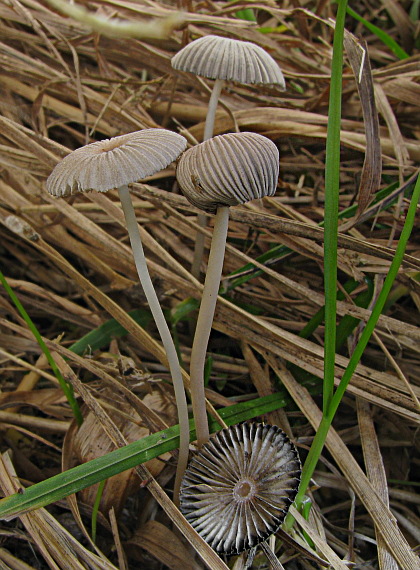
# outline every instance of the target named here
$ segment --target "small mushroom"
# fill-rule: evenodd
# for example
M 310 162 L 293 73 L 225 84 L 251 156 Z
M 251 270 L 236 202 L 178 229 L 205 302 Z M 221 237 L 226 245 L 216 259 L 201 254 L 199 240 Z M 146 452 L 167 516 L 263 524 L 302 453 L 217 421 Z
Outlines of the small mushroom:
M 251 200 L 273 195 L 277 187 L 279 167 L 279 154 L 276 146 L 271 140 L 259 134 L 246 132 L 220 135 L 206 141 L 186 151 L 182 156 L 177 167 L 177 179 L 183 193 L 192 204 L 207 212 L 216 213 L 212 240 L 202 298 L 192 348 L 190 365 L 191 393 L 198 445 L 202 445 L 208 440 L 209 434 L 205 405 L 204 382 L 204 363 L 220 284 L 228 226 L 229 206 L 241 204 Z
M 180 365 L 175 347 L 149 274 L 135 215 L 129 191 L 128 184 L 152 175 L 161 170 L 176 159 L 185 148 L 187 143 L 186 139 L 179 134 L 163 129 L 156 128 L 139 131 L 92 143 L 77 149 L 64 158 L 53 170 L 46 183 L 48 193 L 58 197 L 96 190 L 102 193 L 117 187 L 124 213 L 138 275 L 165 349 L 173 382 L 178 411 L 180 427 L 180 449 L 175 490 L 175 497 L 188 460 L 189 434 L 188 412 Z
M 264 49 L 253 43 L 211 35 L 207 35 L 191 42 L 177 53 L 171 60 L 172 68 L 215 80 L 208 108 L 203 139 L 205 141 L 213 136 L 216 110 L 221 91 L 226 80 L 246 84 L 276 84 L 281 90 L 285 90 L 285 82 L 283 74 L 278 64 Z M 200 269 L 204 248 L 204 237 L 203 233 L 197 233 L 193 262 L 191 272 L 197 279 L 200 274 Z M 198 222 L 201 227 L 207 227 L 207 217 L 203 214 L 198 214 Z
M 215 80 L 215 82 L 209 104 L 206 121 L 204 140 L 211 138 L 213 134 L 214 120 L 218 99 L 225 81 L 231 81 L 246 84 L 276 84 L 280 89 L 285 90 L 285 80 L 280 68 L 273 58 L 261 47 L 253 43 L 211 35 L 207 35 L 190 43 L 182 49 L 171 59 L 173 69 L 184 71 Z
M 236 425 L 222 430 L 215 434 L 192 459 L 181 484 L 180 507 L 185 517 L 206 542 L 217 552 L 223 554 L 238 554 L 262 542 L 278 530 L 295 498 L 300 481 L 301 465 L 297 450 L 284 432 L 279 427 L 253 422 Z

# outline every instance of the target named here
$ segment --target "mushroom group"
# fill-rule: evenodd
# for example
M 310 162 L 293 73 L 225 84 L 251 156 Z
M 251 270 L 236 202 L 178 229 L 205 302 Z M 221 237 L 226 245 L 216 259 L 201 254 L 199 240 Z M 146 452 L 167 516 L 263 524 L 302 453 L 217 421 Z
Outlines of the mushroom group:
M 172 67 L 177 70 L 191 73 L 195 75 L 215 80 L 208 105 L 203 138 L 204 142 L 213 136 L 216 110 L 221 92 L 227 81 L 245 84 L 275 85 L 281 90 L 285 90 L 285 82 L 283 74 L 277 62 L 261 47 L 253 43 L 212 35 L 208 35 L 190 42 L 174 56 L 171 61 Z M 204 237 L 202 233 L 197 233 L 191 272 L 198 279 L 204 248 Z M 202 227 L 206 227 L 207 221 L 207 216 L 200 213 L 197 218 L 198 224 Z
M 229 208 L 252 200 L 274 195 L 277 186 L 279 167 L 279 155 L 276 145 L 266 137 L 250 132 L 225 134 L 212 138 L 217 100 L 225 80 L 247 83 L 276 83 L 284 90 L 284 78 L 277 64 L 263 49 L 253 44 L 214 36 L 206 36 L 188 45 L 172 59 L 173 66 L 177 69 L 190 71 L 216 80 L 207 118 L 204 141 L 183 153 L 179 160 L 176 175 L 180 188 L 190 202 L 207 214 L 216 214 L 207 270 L 191 355 L 191 393 L 199 453 L 195 455 L 182 480 L 188 461 L 189 435 L 188 413 L 180 366 L 175 346 L 149 275 L 128 184 L 156 173 L 178 158 L 186 147 L 186 138 L 165 129 L 147 129 L 87 145 L 72 152 L 56 166 L 47 181 L 47 191 L 58 197 L 94 190 L 102 192 L 117 188 L 126 220 L 136 268 L 165 349 L 174 386 L 180 425 L 180 452 L 175 482 L 174 497 L 176 502 L 181 488 L 181 510 L 203 538 L 218 552 L 228 554 L 239 553 L 263 541 L 279 527 L 296 493 L 300 475 L 300 463 L 295 447 L 279 428 L 258 423 L 245 423 L 220 431 L 210 439 L 205 403 L 204 384 L 204 365 L 219 289 L 228 229 Z

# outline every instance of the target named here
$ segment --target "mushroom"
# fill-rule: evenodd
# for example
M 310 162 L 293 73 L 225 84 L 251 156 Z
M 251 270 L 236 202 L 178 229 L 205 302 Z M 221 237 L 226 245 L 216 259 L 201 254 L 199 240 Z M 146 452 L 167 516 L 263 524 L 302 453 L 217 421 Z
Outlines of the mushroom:
M 205 406 L 204 381 L 204 362 L 216 304 L 223 264 L 228 225 L 229 207 L 274 194 L 277 186 L 279 167 L 279 154 L 276 146 L 271 140 L 259 134 L 246 132 L 220 135 L 206 141 L 186 151 L 182 156 L 177 167 L 177 179 L 183 193 L 192 204 L 207 212 L 216 213 L 207 270 L 191 355 L 190 365 L 191 393 L 198 445 L 202 445 L 209 439 L 209 432 Z
M 191 42 L 177 53 L 171 60 L 172 66 L 176 70 L 184 71 L 215 80 L 208 108 L 203 139 L 205 141 L 213 136 L 216 109 L 221 91 L 226 80 L 246 84 L 276 84 L 281 90 L 285 90 L 285 82 L 283 74 L 280 68 L 273 58 L 261 47 L 253 43 L 211 35 L 207 35 Z M 200 272 L 200 267 L 204 249 L 204 235 L 200 233 L 196 238 L 192 274 L 198 279 Z M 198 222 L 201 227 L 206 227 L 207 217 L 203 214 L 199 214 Z
M 151 128 L 92 143 L 77 149 L 64 158 L 54 169 L 47 180 L 46 185 L 48 192 L 53 195 L 59 197 L 95 190 L 102 192 L 117 188 L 124 213 L 138 275 L 165 349 L 173 382 L 180 426 L 180 448 L 174 496 L 177 497 L 181 478 L 188 461 L 189 435 L 189 426 L 187 406 L 180 365 L 175 347 L 149 274 L 135 215 L 129 191 L 128 184 L 152 175 L 161 170 L 176 159 L 185 148 L 187 143 L 186 139 L 179 134 L 163 129 Z
M 273 58 L 261 47 L 253 43 L 211 35 L 207 35 L 191 42 L 177 53 L 171 60 L 172 68 L 216 80 L 215 81 L 208 108 L 204 136 L 204 141 L 213 136 L 214 120 L 218 100 L 225 81 L 231 81 L 246 84 L 277 84 L 281 90 L 285 90 L 285 80 L 280 68 Z
M 262 542 L 278 530 L 295 498 L 300 481 L 301 465 L 296 447 L 279 427 L 253 422 L 236 425 L 222 430 L 213 436 L 192 459 L 181 484 L 180 505 L 181 512 L 200 535 L 219 554 L 238 554 Z

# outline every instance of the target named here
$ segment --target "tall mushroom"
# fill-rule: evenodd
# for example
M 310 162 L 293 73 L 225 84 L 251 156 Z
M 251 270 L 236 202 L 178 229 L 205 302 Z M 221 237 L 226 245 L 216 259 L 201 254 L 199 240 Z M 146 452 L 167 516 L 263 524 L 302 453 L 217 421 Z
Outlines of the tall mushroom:
M 117 187 L 125 217 L 134 259 L 140 281 L 165 349 L 173 382 L 180 426 L 180 448 L 174 496 L 177 499 L 181 479 L 188 461 L 189 435 L 188 412 L 180 365 L 175 347 L 149 274 L 130 194 L 128 184 L 152 175 L 163 169 L 176 159 L 185 148 L 187 143 L 186 139 L 179 134 L 163 129 L 154 128 L 135 132 L 92 143 L 77 149 L 64 158 L 53 170 L 46 183 L 47 191 L 58 198 L 76 193 L 94 190 L 104 192 Z
M 277 531 L 284 519 L 296 495 L 300 481 L 301 465 L 296 448 L 283 431 L 279 427 L 253 422 L 236 425 L 222 430 L 215 434 L 192 459 L 182 482 L 180 508 L 186 518 L 199 534 L 220 554 L 238 554 L 260 543 Z
M 211 35 L 207 35 L 190 43 L 178 52 L 171 60 L 172 68 L 215 80 L 208 108 L 203 139 L 205 141 L 213 136 L 216 109 L 221 91 L 226 81 L 230 81 L 245 84 L 268 84 L 277 85 L 281 90 L 285 90 L 285 82 L 283 74 L 278 64 L 264 49 L 253 43 Z M 192 273 L 198 279 L 204 246 L 204 234 L 198 234 L 196 240 Z M 203 228 L 206 224 L 206 218 L 205 214 L 200 214 L 197 221 Z
M 204 363 L 216 304 L 223 264 L 228 225 L 229 207 L 274 194 L 277 186 L 279 167 L 279 154 L 276 146 L 271 140 L 259 134 L 246 132 L 220 135 L 206 141 L 188 150 L 182 155 L 177 168 L 177 179 L 184 194 L 191 203 L 204 211 L 212 213 L 216 212 L 213 235 L 204 287 L 192 349 L 190 366 L 191 384 L 191 393 L 198 445 L 202 446 L 209 438 L 209 432 L 205 406 L 204 381 Z

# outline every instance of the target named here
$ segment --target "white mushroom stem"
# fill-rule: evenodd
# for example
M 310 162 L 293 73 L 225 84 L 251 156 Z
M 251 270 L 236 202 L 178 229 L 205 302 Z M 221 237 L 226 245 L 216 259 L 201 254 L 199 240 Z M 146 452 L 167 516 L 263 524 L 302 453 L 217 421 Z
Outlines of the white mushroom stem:
M 208 343 L 212 326 L 221 277 L 228 229 L 229 207 L 223 206 L 217 208 L 207 270 L 202 297 L 191 354 L 190 371 L 191 393 L 196 431 L 196 435 L 199 447 L 209 440 L 209 431 L 205 401 L 204 376 L 204 368 Z
M 206 118 L 203 140 L 208 140 L 213 136 L 214 130 L 215 116 L 220 95 L 220 94 L 225 82 L 223 79 L 216 79 L 213 88 L 209 102 Z
M 188 462 L 189 440 L 189 428 L 188 411 L 180 364 L 174 343 L 172 338 L 149 273 L 139 232 L 135 213 L 128 186 L 124 185 L 118 188 L 119 195 L 126 222 L 134 259 L 140 281 L 167 355 L 168 363 L 173 382 L 178 414 L 180 430 L 180 445 L 174 491 L 174 502 L 179 505 L 179 491 L 181 480 Z
M 204 233 L 197 231 L 195 240 L 194 247 L 193 259 L 191 267 L 191 275 L 200 281 L 200 274 L 201 264 L 203 256 L 205 239 Z M 197 223 L 200 228 L 206 228 L 207 224 L 207 215 L 203 213 L 197 213 Z
M 221 91 L 226 81 L 222 79 L 216 79 L 213 88 L 209 102 L 206 118 L 203 141 L 210 139 L 213 135 L 214 131 L 215 116 Z M 203 256 L 204 248 L 204 234 L 200 232 L 197 232 L 194 248 L 193 262 L 191 268 L 192 275 L 198 280 L 200 276 L 200 268 Z M 197 214 L 197 222 L 200 227 L 205 228 L 207 225 L 207 217 L 204 213 Z

